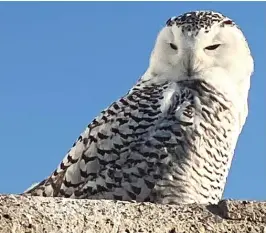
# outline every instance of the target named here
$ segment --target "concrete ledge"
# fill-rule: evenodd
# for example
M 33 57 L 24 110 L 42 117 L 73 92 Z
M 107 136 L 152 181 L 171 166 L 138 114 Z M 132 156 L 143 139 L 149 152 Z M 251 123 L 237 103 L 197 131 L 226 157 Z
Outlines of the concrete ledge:
M 0 233 L 106 233 L 200 233 L 224 233 L 229 232 L 244 233 L 248 232 L 253 233 L 266 233 L 266 202 L 232 201 L 228 200 L 222 201 L 216 206 L 206 206 L 194 204 L 186 205 L 157 205 L 149 203 L 142 203 L 120 202 L 104 200 L 99 201 L 95 200 L 80 200 L 56 198 L 31 197 L 16 195 L 0 195 Z

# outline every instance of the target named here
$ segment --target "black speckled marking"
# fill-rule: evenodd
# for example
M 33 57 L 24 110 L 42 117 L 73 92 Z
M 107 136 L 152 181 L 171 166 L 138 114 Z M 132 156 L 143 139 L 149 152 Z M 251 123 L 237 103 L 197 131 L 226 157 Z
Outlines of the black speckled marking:
M 175 17 L 170 18 L 166 23 L 167 26 L 171 26 L 175 25 L 182 28 L 182 32 L 184 33 L 186 31 L 190 32 L 194 32 L 195 37 L 202 28 L 207 34 L 209 32 L 211 27 L 216 23 L 224 22 L 219 25 L 223 27 L 226 25 L 231 26 L 235 26 L 235 23 L 220 13 L 211 11 L 195 11 L 193 12 L 189 12 L 185 13 L 182 15 Z

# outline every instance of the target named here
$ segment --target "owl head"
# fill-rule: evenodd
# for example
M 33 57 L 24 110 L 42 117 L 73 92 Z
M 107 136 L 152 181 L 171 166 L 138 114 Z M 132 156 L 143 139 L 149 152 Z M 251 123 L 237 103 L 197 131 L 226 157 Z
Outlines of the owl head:
M 167 21 L 166 26 L 159 32 L 150 60 L 149 73 L 158 79 L 165 79 L 177 81 L 197 79 L 201 79 L 207 82 L 225 94 L 225 95 L 238 92 L 246 96 L 250 83 L 250 77 L 253 71 L 253 61 L 248 44 L 243 34 L 240 29 L 233 20 L 219 13 L 211 11 L 197 11 L 186 13 L 177 17 L 173 17 Z

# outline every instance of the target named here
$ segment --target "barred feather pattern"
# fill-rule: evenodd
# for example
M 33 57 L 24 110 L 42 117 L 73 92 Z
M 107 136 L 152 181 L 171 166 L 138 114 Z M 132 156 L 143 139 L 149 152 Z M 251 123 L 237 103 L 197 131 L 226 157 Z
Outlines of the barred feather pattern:
M 169 81 L 157 84 L 151 80 L 140 80 L 124 97 L 113 103 L 88 125 L 85 131 L 81 134 L 58 167 L 51 176 L 24 193 L 43 196 L 57 196 L 75 198 L 147 201 L 166 204 L 177 203 L 216 203 L 221 199 L 234 151 L 235 144 L 233 140 L 234 127 L 237 123 L 237 112 L 231 102 L 214 88 L 204 81 L 200 80 L 185 80 L 177 82 Z

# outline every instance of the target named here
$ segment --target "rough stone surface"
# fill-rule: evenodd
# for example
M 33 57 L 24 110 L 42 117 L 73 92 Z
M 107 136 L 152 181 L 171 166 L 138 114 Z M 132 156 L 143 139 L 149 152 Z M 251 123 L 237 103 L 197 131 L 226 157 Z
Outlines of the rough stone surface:
M 80 200 L 57 198 L 31 197 L 16 195 L 0 195 L 0 232 L 5 233 L 95 233 L 197 233 L 206 233 L 210 232 L 215 233 L 240 233 L 244 232 L 257 233 L 266 233 L 266 202 L 236 201 L 226 200 L 221 202 L 216 206 L 206 206 L 194 204 L 186 205 L 157 205 L 149 203 L 140 203 L 113 201 L 103 200 L 99 201 L 93 200 Z

